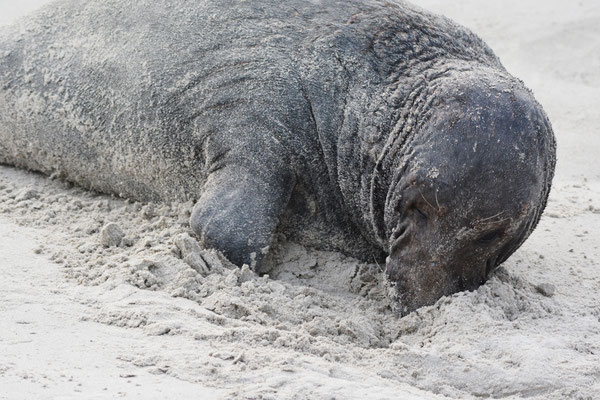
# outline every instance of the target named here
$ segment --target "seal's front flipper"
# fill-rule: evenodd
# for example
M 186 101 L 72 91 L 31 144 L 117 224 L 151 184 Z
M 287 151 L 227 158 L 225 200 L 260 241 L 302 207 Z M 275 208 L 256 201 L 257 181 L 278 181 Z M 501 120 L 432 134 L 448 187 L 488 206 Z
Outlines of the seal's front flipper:
M 287 205 L 294 183 L 293 173 L 286 172 L 253 170 L 248 168 L 227 166 L 212 173 L 208 179 L 200 199 L 195 206 L 190 221 L 191 227 L 199 237 L 203 247 L 220 250 L 230 261 L 239 266 L 247 264 L 254 268 L 261 260 L 270 245 L 281 214 Z

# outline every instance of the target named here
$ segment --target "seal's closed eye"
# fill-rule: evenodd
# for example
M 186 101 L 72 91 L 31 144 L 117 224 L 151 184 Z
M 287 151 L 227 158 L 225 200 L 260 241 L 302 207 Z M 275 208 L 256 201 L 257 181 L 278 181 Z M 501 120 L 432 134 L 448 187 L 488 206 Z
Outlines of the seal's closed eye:
M 420 221 L 420 222 L 427 223 L 428 218 L 426 214 L 420 209 L 416 207 L 414 207 L 415 214 L 416 214 Z

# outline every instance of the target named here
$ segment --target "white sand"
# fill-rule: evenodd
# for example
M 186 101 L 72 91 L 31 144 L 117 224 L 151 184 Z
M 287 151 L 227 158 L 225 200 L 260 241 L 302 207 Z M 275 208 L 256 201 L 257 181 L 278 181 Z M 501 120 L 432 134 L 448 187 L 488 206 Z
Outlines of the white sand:
M 477 32 L 493 47 L 508 69 L 532 88 L 553 122 L 559 145 L 558 169 L 548 208 L 536 232 L 488 283 L 475 292 L 455 295 L 401 319 L 392 315 L 378 266 L 362 264 L 336 253 L 316 252 L 289 243 L 273 256 L 271 278 L 260 278 L 247 270 L 237 270 L 213 252 L 199 250 L 186 235 L 190 204 L 146 205 L 94 194 L 41 176 L 0 166 L 0 399 L 218 398 L 459 399 L 477 398 L 600 399 L 600 239 L 600 100 L 600 4 L 596 0 L 564 1 L 419 0 L 419 5 L 449 16 Z M 0 23 L 5 23 L 43 1 L 15 2 L 0 0 Z M 107 224 L 115 223 L 125 236 L 106 235 Z M 114 237 L 120 247 L 103 247 Z

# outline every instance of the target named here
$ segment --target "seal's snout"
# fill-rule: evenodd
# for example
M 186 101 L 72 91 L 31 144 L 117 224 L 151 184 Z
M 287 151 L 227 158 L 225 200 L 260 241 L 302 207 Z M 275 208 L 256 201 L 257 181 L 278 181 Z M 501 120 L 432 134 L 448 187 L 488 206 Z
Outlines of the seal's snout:
M 440 298 L 459 292 L 475 290 L 485 283 L 490 272 L 495 266 L 492 259 L 486 260 L 475 266 L 463 264 L 459 261 L 446 264 L 432 261 L 428 262 L 413 262 L 390 257 L 387 265 L 389 277 L 393 276 L 397 278 L 393 282 L 395 286 L 399 310 L 402 317 L 422 307 L 435 304 Z
M 386 266 L 388 276 L 395 287 L 400 314 L 405 315 L 421 307 L 434 304 L 440 298 L 445 295 L 450 293 L 451 279 L 446 272 L 447 268 L 438 262 L 431 260 L 427 261 L 424 255 L 419 255 L 410 256 L 405 254 L 401 251 L 397 251 L 389 257 Z

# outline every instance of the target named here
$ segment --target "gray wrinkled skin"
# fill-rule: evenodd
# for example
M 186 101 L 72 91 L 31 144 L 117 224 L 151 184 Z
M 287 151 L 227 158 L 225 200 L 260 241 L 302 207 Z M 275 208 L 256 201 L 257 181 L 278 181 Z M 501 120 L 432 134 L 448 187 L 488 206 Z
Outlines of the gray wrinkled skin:
M 62 0 L 13 26 L 0 30 L 0 162 L 57 175 L 88 188 L 140 200 L 197 200 L 190 223 L 205 246 L 218 248 L 234 262 L 259 264 L 277 230 L 304 244 L 341 251 L 368 261 L 385 259 L 389 280 L 395 285 L 402 314 L 460 290 L 474 289 L 525 240 L 537 224 L 548 195 L 555 162 L 555 142 L 549 122 L 530 92 L 506 72 L 491 50 L 477 36 L 450 21 L 402 2 L 344 0 L 238 1 Z

